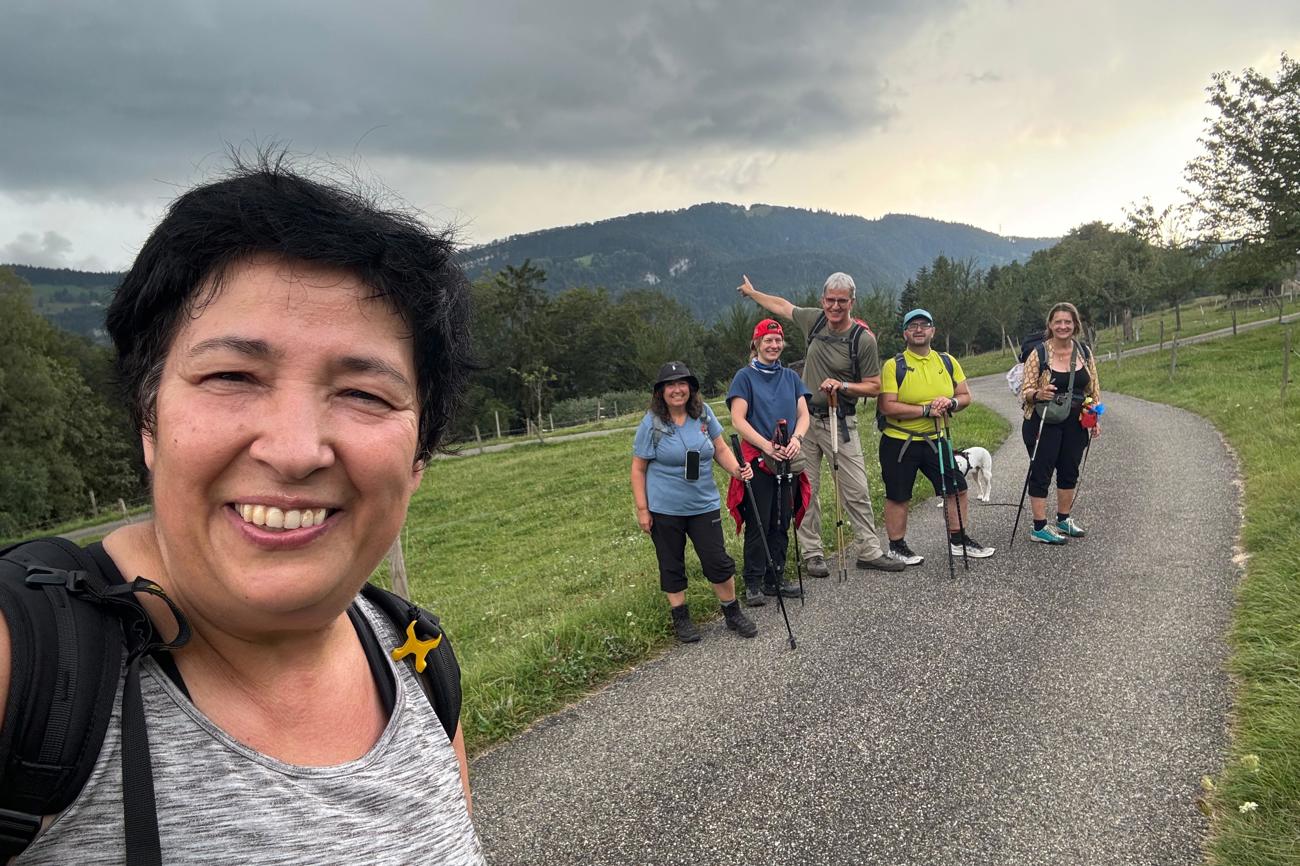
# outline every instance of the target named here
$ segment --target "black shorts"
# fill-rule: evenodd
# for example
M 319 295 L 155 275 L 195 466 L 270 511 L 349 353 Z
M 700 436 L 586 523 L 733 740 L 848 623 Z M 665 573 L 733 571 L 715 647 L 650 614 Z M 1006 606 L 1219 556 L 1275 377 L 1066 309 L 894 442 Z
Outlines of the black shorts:
M 661 589 L 668 593 L 685 591 L 687 584 L 685 565 L 685 543 L 688 536 L 701 563 L 704 576 L 714 584 L 723 583 L 735 574 L 735 563 L 726 551 L 720 510 L 689 516 L 668 515 L 651 512 L 652 521 L 651 534 L 659 565 Z
M 879 447 L 879 457 L 886 500 L 905 504 L 911 501 L 916 475 L 918 470 L 931 482 L 936 495 L 942 495 L 944 486 L 937 447 L 939 443 L 932 443 L 919 438 L 912 439 L 904 450 L 907 440 L 881 435 Z M 948 493 L 967 490 L 965 477 L 950 466 L 946 472 Z M 945 447 L 945 463 L 950 460 Z

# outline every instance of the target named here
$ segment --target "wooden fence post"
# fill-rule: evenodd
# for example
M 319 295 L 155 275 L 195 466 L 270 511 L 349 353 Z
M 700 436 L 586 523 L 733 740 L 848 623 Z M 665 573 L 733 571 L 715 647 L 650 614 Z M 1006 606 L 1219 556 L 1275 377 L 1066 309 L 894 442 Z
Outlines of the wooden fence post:
M 553 417 L 553 413 L 548 413 L 548 417 L 550 424 L 550 429 L 553 434 L 555 430 L 555 426 Z
M 388 558 L 393 592 L 405 599 L 410 600 L 409 584 L 403 555 L 401 531 L 388 551 Z
M 1164 325 L 1163 318 L 1161 318 L 1159 324 L 1159 351 L 1163 351 L 1164 335 Z
M 1115 340 L 1115 358 L 1117 367 L 1119 368 L 1122 357 L 1122 340 L 1119 332 L 1117 330 Z
M 1232 322 L 1232 332 L 1234 336 L 1237 336 L 1238 330 L 1237 311 L 1235 307 L 1231 310 Z
M 1176 372 L 1178 341 L 1178 337 L 1176 333 L 1172 341 L 1171 356 L 1169 377 L 1172 382 Z
M 496 436 L 499 440 L 501 437 L 501 428 L 500 424 L 499 411 L 494 411 L 495 420 L 496 424 Z
M 1281 398 L 1285 400 L 1287 387 L 1289 382 L 1289 360 L 1292 350 L 1292 328 L 1287 328 L 1284 332 L 1283 359 L 1282 370 Z
M 478 445 L 478 453 L 481 455 L 483 452 L 483 447 L 481 434 L 478 426 L 476 423 L 475 428 L 475 435 L 476 441 Z
M 98 511 L 95 493 L 93 489 L 88 491 L 89 492 L 90 506 L 91 506 L 90 511 L 91 515 L 96 515 Z
M 117 503 L 123 515 L 124 521 L 130 523 L 130 518 L 128 510 L 123 498 L 118 498 Z

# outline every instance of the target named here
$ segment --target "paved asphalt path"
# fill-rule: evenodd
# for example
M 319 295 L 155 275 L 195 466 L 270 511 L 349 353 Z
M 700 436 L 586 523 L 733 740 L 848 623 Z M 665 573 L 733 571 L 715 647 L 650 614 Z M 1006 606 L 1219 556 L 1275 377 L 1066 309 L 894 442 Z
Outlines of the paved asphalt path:
M 900 575 L 850 569 L 849 582 L 810 581 L 806 607 L 790 606 L 799 649 L 789 651 L 775 605 L 756 610 L 761 635 L 745 642 L 715 622 L 696 645 L 677 647 L 472 763 L 476 823 L 492 864 L 1198 864 L 1205 824 L 1194 806 L 1199 777 L 1220 769 L 1230 701 L 1225 638 L 1238 572 L 1231 559 L 1239 507 L 1232 460 L 1211 426 L 1183 411 L 1109 394 L 1105 434 L 1093 448 L 1075 513 L 1091 534 L 1060 549 L 1029 543 L 1022 535 L 1010 552 L 1006 547 L 1028 460 L 1017 433 L 995 454 L 995 504 L 975 508 L 973 535 L 1000 550 L 950 581 L 940 536 L 939 508 L 915 508 L 908 540 L 927 562 Z M 1015 418 L 1014 401 L 999 376 L 973 381 L 973 391 L 989 405 Z

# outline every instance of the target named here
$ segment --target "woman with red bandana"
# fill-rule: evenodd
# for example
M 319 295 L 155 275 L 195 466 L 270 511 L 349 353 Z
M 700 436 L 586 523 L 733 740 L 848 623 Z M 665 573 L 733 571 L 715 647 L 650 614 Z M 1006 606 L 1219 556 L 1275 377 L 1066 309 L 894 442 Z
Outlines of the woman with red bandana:
M 799 597 L 801 589 L 784 579 L 789 526 L 806 501 L 806 480 L 799 474 L 799 490 L 793 497 L 793 507 L 780 485 L 794 480 L 780 475 L 783 463 L 797 460 L 810 420 L 806 399 L 811 395 L 799 376 L 781 364 L 780 356 L 784 348 L 784 331 L 778 321 L 769 318 L 757 323 L 751 339 L 751 361 L 734 375 L 727 397 L 733 427 L 743 440 L 743 458 L 757 467 L 751 482 L 759 514 L 753 514 L 748 503 L 736 519 L 744 521 L 746 605 L 753 606 L 765 604 L 765 596 Z M 782 422 L 789 435 L 782 436 Z M 769 553 L 773 567 L 767 567 Z

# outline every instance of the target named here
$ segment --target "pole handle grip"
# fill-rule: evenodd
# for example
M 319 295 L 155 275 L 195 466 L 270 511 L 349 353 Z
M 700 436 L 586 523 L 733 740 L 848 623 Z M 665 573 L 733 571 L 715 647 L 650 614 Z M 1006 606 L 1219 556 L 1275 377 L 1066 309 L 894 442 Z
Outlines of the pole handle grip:
M 744 463 L 739 435 L 735 433 L 732 433 L 730 438 L 733 451 L 739 465 Z

